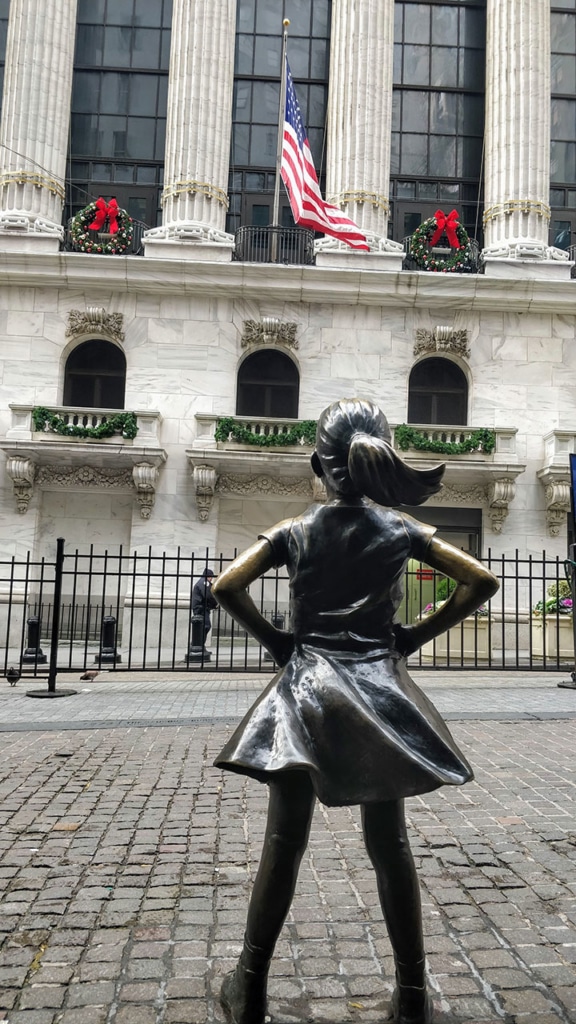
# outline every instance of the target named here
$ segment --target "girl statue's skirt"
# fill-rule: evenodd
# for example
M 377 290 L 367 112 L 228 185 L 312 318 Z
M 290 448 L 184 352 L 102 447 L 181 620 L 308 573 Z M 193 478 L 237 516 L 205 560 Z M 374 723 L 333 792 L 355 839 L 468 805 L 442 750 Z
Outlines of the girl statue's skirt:
M 472 770 L 437 710 L 409 676 L 404 658 L 394 652 L 380 650 L 368 655 L 333 651 L 301 645 L 258 698 L 214 762 L 216 766 L 268 782 L 279 772 L 307 770 L 318 799 L 329 807 L 393 800 L 429 792 L 445 784 L 462 785 L 473 778 Z

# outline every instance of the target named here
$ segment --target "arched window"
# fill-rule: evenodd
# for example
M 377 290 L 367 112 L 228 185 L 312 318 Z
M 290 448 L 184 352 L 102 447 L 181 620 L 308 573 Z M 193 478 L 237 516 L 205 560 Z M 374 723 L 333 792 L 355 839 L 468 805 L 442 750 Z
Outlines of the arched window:
M 103 339 L 87 341 L 77 346 L 70 354 L 66 362 L 63 399 L 64 405 L 85 408 L 124 409 L 126 370 L 126 360 L 123 352 L 115 345 Z
M 468 388 L 467 381 L 464 372 L 453 362 L 445 358 L 432 357 L 419 362 L 411 371 L 409 385 L 408 422 L 422 424 L 467 425 Z
M 236 415 L 262 416 L 284 418 L 298 418 L 299 376 L 297 367 L 289 357 L 281 352 L 265 349 L 252 354 L 241 364 L 238 375 L 237 400 Z

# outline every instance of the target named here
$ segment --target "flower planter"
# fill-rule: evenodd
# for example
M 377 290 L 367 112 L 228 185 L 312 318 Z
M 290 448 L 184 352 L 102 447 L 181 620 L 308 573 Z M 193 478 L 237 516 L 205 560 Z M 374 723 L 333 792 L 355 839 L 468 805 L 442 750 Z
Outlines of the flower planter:
M 532 621 L 532 652 L 534 658 L 543 658 L 545 650 L 546 658 L 551 660 L 574 661 L 574 646 L 573 623 L 572 615 L 548 615 Z
M 473 616 L 466 619 L 459 625 L 440 635 L 422 646 L 421 652 L 422 662 L 440 661 L 453 663 L 457 664 L 464 661 L 488 661 L 490 652 L 489 647 L 489 616 Z

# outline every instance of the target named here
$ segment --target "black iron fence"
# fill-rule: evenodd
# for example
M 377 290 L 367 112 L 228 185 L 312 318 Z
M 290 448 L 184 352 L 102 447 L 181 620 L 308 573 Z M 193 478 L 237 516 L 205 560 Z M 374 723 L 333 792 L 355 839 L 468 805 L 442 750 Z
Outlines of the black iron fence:
M 208 565 L 217 575 L 235 557 L 178 551 L 170 553 L 111 551 L 66 552 L 61 541 L 55 558 L 0 561 L 0 673 L 5 676 L 9 667 L 33 676 L 105 668 L 117 671 L 135 671 L 207 669 L 218 671 L 270 671 L 270 656 L 219 607 L 212 614 L 210 632 L 205 640 L 203 615 L 192 615 L 192 591 Z M 484 561 L 500 579 L 500 592 L 482 610 L 425 646 L 411 658 L 411 665 L 438 669 L 572 669 L 575 663 L 571 596 L 562 560 L 545 554 L 527 557 L 496 555 L 489 551 Z M 426 566 L 411 561 L 405 573 L 405 595 L 398 618 L 411 623 L 430 612 L 449 595 L 449 581 Z M 289 628 L 289 582 L 285 569 L 271 571 L 251 587 L 251 595 L 261 612 L 281 628 Z

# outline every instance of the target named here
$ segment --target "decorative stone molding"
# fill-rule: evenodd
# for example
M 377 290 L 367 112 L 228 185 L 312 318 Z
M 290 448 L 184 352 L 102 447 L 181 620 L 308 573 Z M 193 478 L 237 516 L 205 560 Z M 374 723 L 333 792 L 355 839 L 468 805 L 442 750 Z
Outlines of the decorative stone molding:
M 491 521 L 493 533 L 501 533 L 505 519 L 507 518 L 509 510 L 509 506 L 515 495 L 515 482 L 511 479 L 505 478 L 491 482 L 488 486 L 487 490 L 488 502 L 488 515 Z
M 404 254 L 403 244 L 369 230 L 362 230 L 365 236 L 371 253 L 391 254 L 403 258 Z M 352 250 L 348 244 L 336 238 L 328 236 L 315 240 L 314 247 L 316 253 L 328 253 L 332 252 L 347 253 L 351 253 L 354 255 L 365 255 L 365 253 L 360 253 L 356 250 Z
M 14 490 L 17 500 L 18 512 L 26 513 L 33 491 L 34 485 L 70 489 L 79 489 L 117 490 L 130 491 L 135 487 L 141 518 L 149 519 L 155 500 L 155 494 L 159 473 L 158 467 L 146 462 L 137 463 L 130 469 L 105 469 L 91 466 L 63 467 L 50 465 L 37 467 L 32 460 L 9 456 L 7 460 L 7 470 L 14 483 Z
M 144 232 L 143 239 L 147 242 L 151 240 L 174 240 L 182 242 L 192 242 L 228 246 L 231 250 L 234 246 L 234 236 L 214 227 L 195 221 L 180 222 L 150 229 Z
M 41 486 L 47 485 L 68 488 L 88 488 L 128 490 L 132 488 L 132 474 L 130 469 L 104 469 L 87 465 L 71 468 L 47 465 L 39 468 L 36 482 Z
M 444 483 L 440 492 L 434 496 L 434 504 L 479 507 L 485 509 L 494 533 L 501 533 L 505 521 L 508 515 L 510 505 L 515 495 L 515 481 L 510 478 L 503 478 L 492 481 L 485 486 L 479 485 L 464 487 L 455 487 Z
M 459 329 L 449 326 L 437 326 L 431 331 L 420 328 L 416 330 L 416 341 L 414 345 L 414 356 L 418 357 L 424 353 L 431 352 L 450 352 L 465 358 L 469 358 L 470 352 L 468 342 L 468 331 L 464 329 Z
M 12 478 L 14 493 L 17 504 L 17 511 L 21 514 L 26 513 L 33 493 L 34 482 L 37 468 L 35 463 L 30 459 L 14 457 L 8 457 L 6 466 L 8 474 Z
M 134 485 L 136 489 L 136 497 L 140 510 L 141 519 L 149 519 L 155 502 L 155 493 L 159 475 L 159 471 L 157 467 L 147 462 L 143 462 L 135 465 L 132 470 L 132 477 Z
M 570 506 L 568 501 L 567 506 L 562 504 L 555 506 L 552 502 L 547 506 L 546 513 L 546 519 L 548 532 L 551 537 L 555 537 L 559 536 L 566 524 L 566 516 Z M 548 488 L 546 494 L 548 501 Z
M 250 476 L 238 474 L 224 474 L 219 477 L 215 490 L 217 494 L 230 493 L 251 496 L 286 496 L 310 498 L 312 493 L 312 483 L 310 479 L 302 478 L 276 478 L 266 475 L 260 475 Z
M 544 488 L 546 507 L 546 519 L 549 536 L 555 537 L 559 536 L 566 526 L 566 517 L 571 507 L 571 493 L 569 473 L 565 467 L 550 465 L 536 473 Z M 565 439 L 561 436 L 560 443 Z M 552 436 L 553 441 L 557 439 Z
M 64 182 L 47 175 L 35 171 L 33 172 L 22 169 L 5 172 L 0 176 L 0 189 L 10 184 L 23 185 L 31 184 L 38 189 L 45 189 L 54 195 L 59 197 L 63 202 L 65 199 L 65 191 Z
M 68 312 L 68 326 L 65 333 L 67 338 L 76 338 L 91 334 L 95 334 L 107 336 L 117 343 L 123 343 L 125 336 L 123 326 L 123 313 L 109 313 L 102 307 L 89 307 L 84 311 L 73 309 Z
M 291 322 L 283 323 L 278 318 L 270 317 L 263 317 L 261 321 L 250 320 L 244 321 L 244 329 L 241 340 L 242 348 L 258 345 L 280 344 L 293 349 L 298 349 L 298 341 L 296 334 L 298 324 Z
M 218 477 L 215 467 L 208 465 L 201 464 L 193 466 L 192 475 L 199 520 L 204 522 L 208 519 L 215 495 Z
M 448 484 L 443 484 L 440 492 L 434 496 L 434 504 L 482 506 L 486 504 L 487 496 L 486 487 L 481 485 L 472 486 L 457 488 Z

